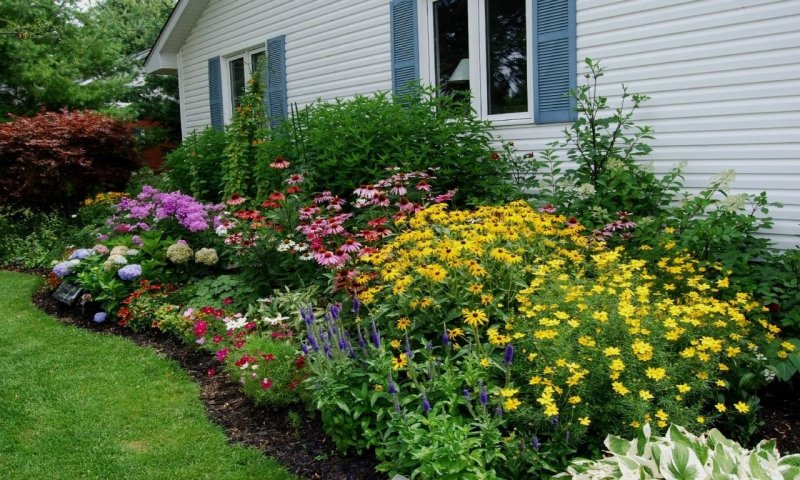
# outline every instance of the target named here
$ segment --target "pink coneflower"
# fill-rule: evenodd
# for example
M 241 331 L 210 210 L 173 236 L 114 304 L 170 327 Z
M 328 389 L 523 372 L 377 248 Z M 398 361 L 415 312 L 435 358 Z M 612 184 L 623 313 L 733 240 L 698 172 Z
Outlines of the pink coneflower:
M 371 227 L 376 227 L 385 225 L 388 221 L 387 217 L 378 217 L 367 222 L 367 224 Z
M 299 186 L 295 185 L 290 187 L 286 190 L 287 195 L 290 195 L 302 192 L 302 188 Z
M 324 203 L 330 201 L 333 197 L 332 192 L 326 190 L 314 197 L 314 202 L 320 204 L 320 203 Z
M 227 205 L 233 206 L 243 204 L 247 199 L 244 197 L 238 194 L 235 193 L 231 195 L 231 197 L 226 201 Z
M 574 228 L 580 225 L 578 219 L 575 217 L 571 217 L 571 218 L 567 220 L 567 227 L 570 228 Z
M 551 204 L 547 204 L 539 208 L 539 211 L 543 213 L 551 213 L 551 214 L 556 212 L 556 207 Z
M 308 206 L 300 209 L 299 212 L 299 218 L 303 220 L 310 220 L 315 214 L 319 212 L 319 208 L 315 206 Z
M 376 206 L 383 207 L 388 207 L 390 204 L 390 199 L 385 193 L 381 192 L 379 194 L 372 198 L 371 204 Z
M 291 166 L 290 162 L 284 158 L 279 156 L 275 158 L 273 162 L 269 164 L 271 168 L 278 169 L 285 169 Z
M 303 174 L 293 174 L 285 181 L 290 185 L 297 185 L 303 183 L 304 179 L 304 178 Z
M 323 266 L 334 268 L 338 267 L 344 264 L 350 257 L 345 254 L 341 255 L 337 255 L 336 253 L 325 250 L 322 250 L 317 253 L 314 256 L 317 263 Z
M 424 180 L 420 180 L 415 187 L 417 191 L 423 191 L 430 192 L 431 188 L 430 184 L 429 184 Z
M 343 252 L 350 253 L 358 252 L 363 246 L 357 241 L 349 237 L 340 248 Z
M 443 203 L 451 201 L 456 193 L 456 190 L 449 190 L 448 192 L 439 195 L 434 198 L 434 203 Z
M 373 242 L 381 239 L 382 235 L 378 231 L 374 230 L 362 230 L 358 235 L 362 237 L 365 241 L 369 242 Z
M 347 202 L 337 196 L 333 196 L 329 201 L 329 204 L 327 208 L 329 210 L 338 212 L 342 210 L 342 206 Z
M 409 200 L 409 199 L 405 197 L 401 197 L 397 203 L 400 212 L 409 213 L 413 212 L 417 210 L 417 205 Z
M 264 378 L 261 382 L 261 388 L 266 391 L 273 387 L 273 382 L 269 379 L 268 378 Z
M 274 191 L 274 192 L 270 194 L 268 198 L 273 201 L 278 202 L 284 201 L 285 197 L 283 193 L 276 191 Z
M 380 191 L 375 188 L 371 183 L 367 185 L 363 185 L 354 191 L 354 192 L 358 197 L 370 199 L 374 198 Z
M 402 183 L 398 182 L 397 182 L 390 191 L 391 194 L 396 195 L 404 195 L 408 192 L 406 188 Z
M 279 208 L 280 204 L 278 202 L 271 200 L 265 200 L 261 205 L 262 208 L 272 209 Z

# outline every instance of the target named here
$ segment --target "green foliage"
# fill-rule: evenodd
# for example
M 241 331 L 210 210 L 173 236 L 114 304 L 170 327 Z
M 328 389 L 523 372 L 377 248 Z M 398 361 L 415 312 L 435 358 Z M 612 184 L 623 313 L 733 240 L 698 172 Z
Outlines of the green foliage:
M 245 94 L 241 98 L 241 104 L 236 108 L 233 120 L 226 130 L 226 144 L 220 171 L 223 198 L 229 198 L 235 194 L 251 196 L 257 192 L 258 188 L 252 181 L 253 166 L 260 163 L 264 163 L 262 144 L 267 136 L 267 119 L 263 99 L 263 87 L 262 74 L 255 72 L 251 77 L 248 82 Z
M 249 338 L 244 346 L 237 351 L 236 355 L 231 354 L 225 363 L 226 369 L 231 378 L 239 380 L 243 387 L 244 392 L 253 399 L 256 403 L 274 406 L 284 406 L 288 404 L 297 402 L 306 396 L 306 391 L 301 384 L 306 377 L 305 357 L 299 356 L 297 346 L 292 341 L 282 340 L 276 340 L 267 336 L 261 336 L 257 335 Z M 248 356 L 258 360 L 254 368 L 243 369 L 235 362 L 245 356 Z
M 504 183 L 505 165 L 494 152 L 489 122 L 479 120 L 469 108 L 467 99 L 455 98 L 425 87 L 398 98 L 384 92 L 368 96 L 357 95 L 354 99 L 315 103 L 294 114 L 265 146 L 267 158 L 284 157 L 299 165 L 310 177 L 312 190 L 330 190 L 334 195 L 345 196 L 361 185 L 382 177 L 387 167 L 398 167 L 402 171 L 422 171 L 434 166 L 442 189 L 459 189 L 458 201 L 480 203 L 502 200 L 510 193 L 510 186 Z M 259 166 L 259 181 L 273 173 L 263 161 Z
M 49 212 L 27 209 L 12 209 L 8 207 L 0 207 L 0 264 L 21 266 L 29 268 L 45 268 L 51 265 L 52 260 L 59 257 L 65 249 L 71 246 L 84 244 L 92 239 L 87 231 L 78 227 L 79 223 L 72 220 L 68 214 L 58 210 L 53 210 Z
M 210 275 L 193 282 L 184 289 L 188 299 L 186 305 L 195 307 L 212 306 L 219 308 L 225 306 L 235 311 L 243 311 L 259 297 L 251 284 L 242 275 L 234 275 L 224 274 L 222 275 Z
M 609 435 L 606 439 L 605 444 L 610 455 L 598 461 L 582 459 L 574 460 L 566 472 L 559 474 L 554 478 L 570 478 L 576 480 L 597 480 L 615 478 L 635 478 L 645 480 L 649 479 L 666 478 L 674 480 L 704 478 L 739 480 L 761 480 L 792 479 L 800 477 L 800 455 L 789 455 L 781 456 L 776 447 L 775 441 L 762 441 L 752 450 L 745 449 L 735 442 L 724 437 L 718 430 L 713 429 L 697 437 L 678 425 L 671 425 L 664 437 L 652 435 L 649 425 L 645 425 L 636 439 L 628 440 Z
M 599 63 L 587 58 L 586 63 L 585 83 L 570 94 L 577 102 L 578 119 L 564 131 L 564 141 L 554 143 L 540 155 L 538 166 L 547 168 L 539 184 L 543 200 L 556 206 L 563 213 L 576 216 L 589 228 L 597 228 L 615 219 L 618 212 L 623 211 L 641 217 L 657 214 L 668 205 L 679 188 L 676 180 L 681 177 L 678 168 L 659 180 L 650 167 L 641 164 L 640 159 L 652 150 L 645 141 L 653 138 L 651 127 L 634 124 L 634 114 L 649 97 L 629 92 L 623 84 L 619 106 L 611 108 L 608 98 L 597 94 L 597 82 L 605 73 Z M 563 169 L 564 163 L 557 157 L 556 148 L 566 149 L 568 159 L 574 167 Z

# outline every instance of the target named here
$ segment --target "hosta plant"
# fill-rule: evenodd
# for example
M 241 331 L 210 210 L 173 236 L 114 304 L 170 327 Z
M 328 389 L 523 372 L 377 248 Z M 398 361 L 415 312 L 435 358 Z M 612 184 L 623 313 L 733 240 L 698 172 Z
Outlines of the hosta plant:
M 657 479 L 680 480 L 722 479 L 738 480 L 757 479 L 761 480 L 800 479 L 800 454 L 780 456 L 774 440 L 762 441 L 752 450 L 745 449 L 737 443 L 724 437 L 718 430 L 713 429 L 697 437 L 680 426 L 671 425 L 664 437 L 652 435 L 648 424 L 643 427 L 637 438 L 629 441 L 612 435 L 607 436 L 605 443 L 610 455 L 598 461 L 580 459 L 573 461 L 567 471 L 554 478 L 571 478 L 577 480 L 630 479 Z

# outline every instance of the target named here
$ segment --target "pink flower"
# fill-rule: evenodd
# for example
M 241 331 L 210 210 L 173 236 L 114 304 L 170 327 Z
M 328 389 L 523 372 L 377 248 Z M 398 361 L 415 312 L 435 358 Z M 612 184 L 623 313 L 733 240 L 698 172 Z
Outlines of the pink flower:
M 314 197 L 314 202 L 319 204 L 324 203 L 330 201 L 333 197 L 332 193 L 327 190 Z
M 456 190 L 449 190 L 448 192 L 439 195 L 434 198 L 434 203 L 443 203 L 451 201 L 456 193 Z
M 303 174 L 293 174 L 285 181 L 290 185 L 297 185 L 303 183 L 304 179 L 304 178 Z
M 194 328 L 194 332 L 195 336 L 199 337 L 203 335 L 204 335 L 207 330 L 208 326 L 207 322 L 203 320 L 199 320 L 195 322 Z
M 216 352 L 216 356 L 217 360 L 221 363 L 224 362 L 227 357 L 229 353 L 229 348 L 225 348 Z
M 354 194 L 359 197 L 364 198 L 371 199 L 376 196 L 380 192 L 373 185 L 369 184 L 367 185 L 363 185 L 354 191 Z
M 372 198 L 371 204 L 376 206 L 383 207 L 388 207 L 390 204 L 390 199 L 385 193 L 381 192 Z
M 390 191 L 391 194 L 396 195 L 404 195 L 408 192 L 407 191 L 406 187 L 401 183 L 397 182 Z
M 316 262 L 321 265 L 327 267 L 336 268 L 344 264 L 349 258 L 346 254 L 338 255 L 332 252 L 326 250 L 322 250 L 314 255 Z
M 420 180 L 417 184 L 415 188 L 419 191 L 423 191 L 430 192 L 431 188 L 431 186 L 424 180 Z
M 350 253 L 358 252 L 363 246 L 357 241 L 349 237 L 340 248 L 343 252 Z
M 215 369 L 212 367 L 207 369 L 207 375 L 209 378 L 213 378 L 216 374 Z
M 319 212 L 319 208 L 315 206 L 309 206 L 299 209 L 299 218 L 303 220 L 308 220 L 312 218 L 315 214 Z
M 299 186 L 296 185 L 289 187 L 286 192 L 289 195 L 298 193 L 302 192 L 302 188 Z
M 539 211 L 543 213 L 555 213 L 556 211 L 556 207 L 551 204 L 547 204 L 539 208 Z
M 215 344 L 219 344 L 222 340 L 222 336 L 218 334 L 212 338 L 212 342 Z
M 243 204 L 246 200 L 246 198 L 241 196 L 241 195 L 235 193 L 225 202 L 229 205 L 233 206 Z
M 412 202 L 406 197 L 401 197 L 397 203 L 398 209 L 399 207 L 400 212 L 407 213 L 415 212 L 419 210 L 419 206 Z
M 289 167 L 290 167 L 291 163 L 287 160 L 284 158 L 279 156 L 275 158 L 273 162 L 269 164 L 270 167 L 276 169 L 285 169 Z
M 269 379 L 268 378 L 264 378 L 261 383 L 261 388 L 266 391 L 267 390 L 268 390 L 273 387 L 273 382 Z
M 232 304 L 234 299 L 232 298 L 234 297 L 227 297 L 223 299 L 222 304 L 226 306 Z

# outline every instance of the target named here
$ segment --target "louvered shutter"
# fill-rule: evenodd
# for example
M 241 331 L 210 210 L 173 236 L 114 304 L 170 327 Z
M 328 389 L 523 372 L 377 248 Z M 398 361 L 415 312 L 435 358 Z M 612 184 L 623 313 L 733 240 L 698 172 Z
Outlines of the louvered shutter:
M 273 129 L 277 128 L 288 116 L 288 102 L 286 72 L 285 34 L 266 40 L 267 61 L 265 102 L 270 124 Z
M 209 95 L 210 115 L 210 119 L 212 127 L 220 130 L 224 128 L 224 117 L 222 100 L 223 96 L 222 89 L 221 58 L 218 56 L 208 59 L 208 66 Z
M 536 78 L 534 84 L 534 123 L 545 123 L 568 122 L 576 119 L 574 99 L 566 96 L 570 89 L 575 89 L 577 84 L 575 0 L 532 0 L 534 31 L 534 74 Z
M 390 15 L 391 57 L 392 69 L 392 89 L 395 94 L 402 94 L 408 92 L 410 82 L 419 82 L 419 55 L 417 25 L 417 11 L 416 0 L 391 0 Z

